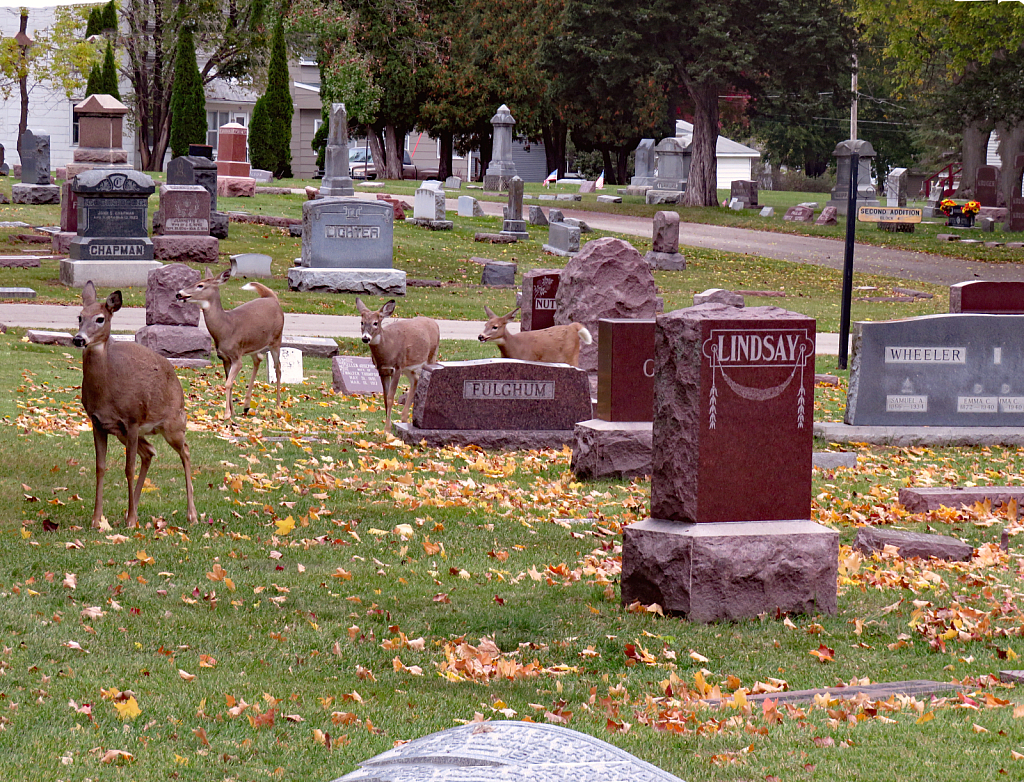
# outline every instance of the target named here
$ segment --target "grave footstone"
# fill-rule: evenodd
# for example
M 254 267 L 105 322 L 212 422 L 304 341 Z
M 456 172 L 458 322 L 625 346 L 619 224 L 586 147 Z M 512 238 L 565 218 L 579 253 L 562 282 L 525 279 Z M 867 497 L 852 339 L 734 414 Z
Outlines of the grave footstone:
M 814 218 L 814 213 L 812 208 L 798 205 L 788 208 L 782 220 L 794 222 L 811 222 Z
M 568 261 L 562 273 L 556 296 L 555 324 L 581 323 L 589 330 L 593 338 L 592 345 L 581 345 L 579 366 L 588 370 L 596 370 L 599 342 L 598 321 L 603 318 L 654 319 L 658 306 L 657 287 L 648 264 L 632 245 L 620 239 L 606 237 L 588 242 L 580 253 Z
M 740 308 L 743 308 L 745 303 L 743 295 L 730 290 L 714 288 L 701 292 L 694 295 L 694 306 L 702 304 L 717 304 Z
M 562 256 L 572 256 L 579 252 L 580 244 L 580 228 L 560 222 L 550 222 L 548 240 L 542 247 L 543 251 L 552 254 Z
M 672 211 L 658 211 L 653 218 L 652 237 L 653 247 L 645 256 L 645 260 L 653 269 L 666 270 L 682 270 L 686 268 L 685 256 L 679 253 L 679 213 Z
M 597 203 L 622 203 L 622 199 L 620 196 L 612 195 L 598 195 L 596 199 Z
M 225 197 L 251 197 L 255 195 L 255 181 L 250 175 L 251 166 L 247 161 L 247 130 L 243 125 L 236 123 L 228 123 L 218 128 L 218 145 L 216 165 L 218 173 L 217 186 L 219 195 Z
M 484 176 L 483 183 L 484 190 L 491 191 L 498 191 L 506 189 L 510 180 L 518 173 L 512 157 L 513 128 L 516 123 L 510 112 L 508 106 L 503 104 L 491 119 L 493 131 L 492 157 Z
M 578 193 L 583 194 L 588 194 L 596 192 L 596 182 L 592 181 L 585 181 L 580 184 L 579 188 Z
M 561 269 L 536 268 L 523 273 L 520 327 L 521 331 L 527 331 L 548 328 L 554 325 L 555 299 L 561 274 Z
M 1012 502 L 1016 502 L 1019 508 L 1024 506 L 1024 487 L 1004 485 L 966 487 L 962 486 L 938 487 L 908 487 L 899 489 L 898 501 L 910 513 L 922 513 L 939 509 L 943 507 L 958 510 L 964 507 L 970 508 L 979 503 L 988 503 L 990 508 L 995 510 Z
M 836 613 L 838 533 L 810 521 L 815 323 L 802 315 L 772 307 L 739 309 L 718 305 L 703 305 L 658 316 L 656 330 L 651 518 L 623 529 L 622 603 L 658 604 L 666 611 L 688 615 L 694 621 L 732 620 L 782 612 Z
M 523 180 L 517 176 L 513 176 L 508 183 L 508 196 L 507 215 L 503 223 L 501 234 L 513 236 L 518 240 L 529 240 L 529 235 L 526 230 L 526 224 L 522 217 L 524 184 Z
M 918 533 L 903 530 L 883 529 L 871 527 L 863 527 L 858 529 L 853 545 L 855 550 L 868 554 L 879 553 L 888 546 L 894 547 L 904 559 L 919 557 L 925 559 L 932 558 L 955 561 L 969 561 L 973 555 L 973 546 L 958 539 L 938 534 Z
M 586 371 L 563 364 L 547 364 L 509 359 L 486 359 L 473 361 L 445 362 L 425 367 L 415 394 L 412 423 L 397 425 L 397 435 L 407 442 L 419 443 L 424 439 L 429 445 L 474 443 L 484 448 L 530 448 L 559 447 L 572 441 L 572 429 L 576 422 L 591 418 L 590 384 Z
M 1000 314 L 1024 314 L 1024 282 L 1018 281 L 966 281 L 950 286 L 949 313 Z
M 650 189 L 645 192 L 645 203 L 648 205 L 677 204 L 681 202 L 683 192 L 657 189 Z
M 339 351 L 337 343 L 333 338 L 298 335 L 283 335 L 282 340 L 282 347 L 293 348 L 300 351 L 304 357 L 309 356 L 320 358 L 332 358 L 338 355 Z
M 824 226 L 833 226 L 838 224 L 837 216 L 838 214 L 836 207 L 826 206 L 815 221 L 815 225 Z
M 354 188 L 349 169 L 349 147 L 346 109 L 344 103 L 333 103 L 331 109 L 329 135 L 325 153 L 325 175 L 321 183 L 320 190 L 321 197 L 354 196 Z
M 1015 315 L 952 314 L 923 316 L 894 321 L 854 324 L 853 353 L 845 419 L 846 424 L 870 426 L 1024 427 L 1024 359 L 1019 350 L 1020 317 Z
M 1000 170 L 997 166 L 983 165 L 977 168 L 975 186 L 976 200 L 984 207 L 999 207 L 999 180 Z
M 533 205 L 529 207 L 529 222 L 531 225 L 546 226 L 550 223 L 545 215 L 542 207 Z
M 758 216 L 765 217 L 773 217 L 775 213 L 773 207 L 766 206 L 761 209 Z
M 363 357 L 343 356 L 335 356 L 332 361 L 332 387 L 335 393 L 350 395 L 373 394 L 382 394 L 383 390 L 379 375 L 371 359 Z
M 517 269 L 517 264 L 513 262 L 495 261 L 491 261 L 484 265 L 481 277 L 481 285 L 489 287 L 495 287 L 514 286 L 515 282 L 515 276 Z

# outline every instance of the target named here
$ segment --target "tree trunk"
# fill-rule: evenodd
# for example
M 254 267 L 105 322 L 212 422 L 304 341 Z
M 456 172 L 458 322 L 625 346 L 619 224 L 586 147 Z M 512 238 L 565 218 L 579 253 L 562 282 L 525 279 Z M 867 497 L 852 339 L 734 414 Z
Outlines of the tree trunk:
M 717 166 L 716 149 L 719 126 L 719 105 L 718 101 L 719 89 L 717 83 L 694 83 L 688 80 L 686 86 L 694 104 L 693 134 L 691 164 L 683 204 L 689 206 L 717 206 Z
M 26 132 L 29 106 L 29 98 L 27 86 L 27 58 L 28 46 L 21 46 L 19 68 L 22 72 L 19 81 L 21 103 L 20 108 L 20 116 L 16 146 L 19 156 L 19 162 L 24 165 L 21 159 L 22 149 L 22 136 Z M 23 9 L 20 19 L 20 35 L 27 35 L 28 14 L 27 9 Z
M 1002 162 L 999 189 L 1003 205 L 1009 206 L 1012 198 L 1020 198 L 1022 193 L 1022 168 L 1015 166 L 1017 159 L 1024 151 L 1024 123 L 1010 128 L 1003 123 L 997 123 L 996 128 L 999 135 L 998 151 Z
M 450 131 L 442 131 L 439 138 L 440 148 L 438 175 L 438 179 L 443 182 L 449 177 L 453 175 L 453 133 Z
M 627 149 L 616 151 L 615 184 L 624 185 L 628 184 L 628 158 L 631 150 Z
M 611 152 L 609 148 L 606 147 L 601 149 L 603 168 L 603 173 L 605 177 L 605 181 L 610 184 L 615 184 L 614 180 L 615 174 L 611 161 Z
M 367 137 L 370 149 L 370 153 L 374 162 L 375 173 L 378 178 L 383 178 L 381 169 L 378 161 L 385 160 L 385 153 L 381 138 L 381 130 L 373 126 L 367 126 Z
M 493 154 L 493 137 L 491 132 L 482 132 L 480 135 L 480 145 L 479 149 L 481 178 L 485 175 Z
M 545 149 L 546 165 L 546 172 L 557 171 L 559 178 L 564 175 L 566 166 L 565 157 L 567 130 L 566 124 L 560 120 L 554 120 L 549 126 L 545 126 L 542 130 L 542 137 Z
M 403 180 L 403 172 L 404 140 L 394 124 L 386 124 L 385 129 L 386 163 L 385 178 L 391 180 Z
M 978 167 L 986 163 L 987 155 L 987 146 L 992 127 L 986 123 L 978 121 L 967 125 L 963 130 L 962 153 L 962 169 L 959 186 L 956 191 L 955 196 L 962 198 L 974 198 L 976 191 L 976 172 Z

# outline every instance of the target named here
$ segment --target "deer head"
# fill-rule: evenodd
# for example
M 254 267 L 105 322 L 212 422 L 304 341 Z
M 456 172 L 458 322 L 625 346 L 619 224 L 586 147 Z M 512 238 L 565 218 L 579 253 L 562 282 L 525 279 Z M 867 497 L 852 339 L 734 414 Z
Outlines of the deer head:
M 488 320 L 484 327 L 483 331 L 478 337 L 479 341 L 484 342 L 499 339 L 505 337 L 507 325 L 521 308 L 517 307 L 504 316 L 498 317 L 486 304 L 484 307 Z
M 110 316 L 122 308 L 122 295 L 120 290 L 112 292 L 104 302 L 98 304 L 95 287 L 91 280 L 86 283 L 82 293 L 83 308 L 78 318 L 79 322 L 79 330 L 73 339 L 73 343 L 76 347 L 84 348 L 97 343 L 106 341 L 109 337 L 111 328 Z
M 356 297 L 356 305 L 361 317 L 361 339 L 365 344 L 376 345 L 380 343 L 384 318 L 392 316 L 396 305 L 395 299 L 389 300 L 378 310 L 370 310 L 360 299 Z
M 208 309 L 212 300 L 219 299 L 219 286 L 230 278 L 230 269 L 216 276 L 212 275 L 211 271 L 207 267 L 203 280 L 179 291 L 175 294 L 177 300 L 194 303 L 204 310 Z

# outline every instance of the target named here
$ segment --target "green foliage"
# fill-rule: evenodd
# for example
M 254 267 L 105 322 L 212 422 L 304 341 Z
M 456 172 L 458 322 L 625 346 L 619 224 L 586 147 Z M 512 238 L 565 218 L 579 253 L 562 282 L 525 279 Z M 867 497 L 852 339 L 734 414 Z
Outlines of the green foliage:
M 119 88 L 119 79 L 112 44 L 108 39 L 106 46 L 102 69 L 102 93 L 111 95 L 119 100 L 121 99 Z
M 103 76 L 102 69 L 99 63 L 95 63 L 90 72 L 85 92 L 86 97 L 95 94 L 103 94 Z
M 112 31 L 115 36 L 118 28 L 117 13 L 117 9 L 115 4 L 115 0 L 111 0 L 102 9 L 101 15 L 102 31 Z
M 266 92 L 257 101 L 253 111 L 249 136 L 250 158 L 253 167 L 270 171 L 278 178 L 291 177 L 291 123 L 294 109 L 289 89 L 289 80 L 287 64 L 287 53 L 284 38 L 283 20 L 278 20 L 273 34 Z
M 187 154 L 189 144 L 206 142 L 206 121 L 205 98 L 202 81 L 198 70 L 194 40 L 191 29 L 185 27 L 179 35 L 174 67 L 175 77 L 170 103 L 171 122 L 170 133 L 170 146 L 175 157 Z
M 96 35 L 101 34 L 103 30 L 103 9 L 97 6 L 92 8 L 89 13 L 86 29 L 84 34 L 86 38 Z

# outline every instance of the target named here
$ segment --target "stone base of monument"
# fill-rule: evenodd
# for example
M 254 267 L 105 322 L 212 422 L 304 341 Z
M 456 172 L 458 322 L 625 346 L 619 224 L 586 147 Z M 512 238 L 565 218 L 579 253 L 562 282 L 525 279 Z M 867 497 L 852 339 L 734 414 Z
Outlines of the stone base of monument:
M 65 231 L 61 231 L 51 235 L 51 252 L 56 255 L 66 255 L 69 253 L 71 241 L 77 236 L 77 232 Z
M 90 261 L 63 259 L 60 262 L 59 276 L 61 284 L 69 287 L 83 288 L 90 279 L 98 287 L 146 287 L 150 271 L 161 268 L 163 264 L 154 260 L 128 261 Z
M 101 166 L 118 166 L 122 167 L 128 164 L 128 155 L 126 150 L 119 148 L 95 147 L 85 147 L 79 146 L 74 151 L 73 158 L 74 162 L 66 167 L 67 177 L 71 178 L 82 171 Z M 79 164 L 84 164 L 83 168 L 78 168 Z
M 206 331 L 195 326 L 165 325 L 147 325 L 137 331 L 135 337 L 136 342 L 168 358 L 181 358 L 206 360 L 212 349 L 212 339 Z
M 12 200 L 13 204 L 32 205 L 60 204 L 60 185 L 41 185 L 21 183 L 12 185 Z
M 837 614 L 838 533 L 810 520 L 689 523 L 652 519 L 647 519 L 624 528 L 621 587 L 623 605 L 637 601 L 646 605 L 657 603 L 667 612 L 685 615 L 693 621 L 705 622 L 738 620 L 777 612 Z
M 406 272 L 394 269 L 368 268 L 329 268 L 296 266 L 288 270 L 288 282 L 290 290 L 303 291 L 315 291 L 333 293 L 351 293 L 371 295 L 406 295 Z
M 69 245 L 69 255 L 72 260 L 93 262 L 111 262 L 118 263 L 154 260 L 153 241 L 147 236 L 137 236 L 121 238 L 79 236 L 73 238 Z
M 650 265 L 652 269 L 663 270 L 684 270 L 686 267 L 686 260 L 684 255 L 678 252 L 672 253 L 648 251 L 643 259 Z
M 212 211 L 210 219 L 210 235 L 220 239 L 227 239 L 229 234 L 229 216 L 224 212 Z
M 406 443 L 414 445 L 424 443 L 429 447 L 440 447 L 451 445 L 462 447 L 470 445 L 474 445 L 485 450 L 514 450 L 559 449 L 574 442 L 574 434 L 572 430 L 519 430 L 475 429 L 420 429 L 409 423 L 395 423 L 394 428 L 395 435 Z
M 454 225 L 453 221 L 445 220 L 434 220 L 427 218 L 414 218 L 407 218 L 406 222 L 433 230 L 452 230 Z
M 219 241 L 216 237 L 197 235 L 157 235 L 152 237 L 154 258 L 158 260 L 186 263 L 192 262 L 201 263 L 216 263 L 218 259 Z
M 624 190 L 624 195 L 635 196 L 645 196 L 647 192 L 651 189 L 651 186 L 645 185 L 629 185 Z
M 509 220 L 507 219 L 503 221 L 503 227 L 499 234 L 512 236 L 519 240 L 529 240 L 529 235 L 526 229 L 526 222 L 523 220 Z
M 645 194 L 645 201 L 647 205 L 668 204 L 676 204 L 681 203 L 684 191 L 649 189 Z
M 493 192 L 507 191 L 509 182 L 515 174 L 502 175 L 492 174 L 485 174 L 483 181 L 483 190 Z
M 255 196 L 255 190 L 256 180 L 250 177 L 218 176 L 217 183 L 217 193 L 218 197 L 251 197 Z
M 564 257 L 573 257 L 579 254 L 577 252 L 569 251 L 544 243 L 542 247 L 543 252 Z
M 597 419 L 578 422 L 574 428 L 572 468 L 576 475 L 582 478 L 601 478 L 610 477 L 622 479 L 651 474 L 652 466 L 652 438 L 653 424 L 649 422 L 614 422 Z
M 814 435 L 830 442 L 841 443 L 864 443 L 902 447 L 922 446 L 937 447 L 972 446 L 1024 446 L 1024 427 L 975 426 L 969 427 L 941 426 L 916 426 L 852 425 L 830 422 L 814 423 Z

